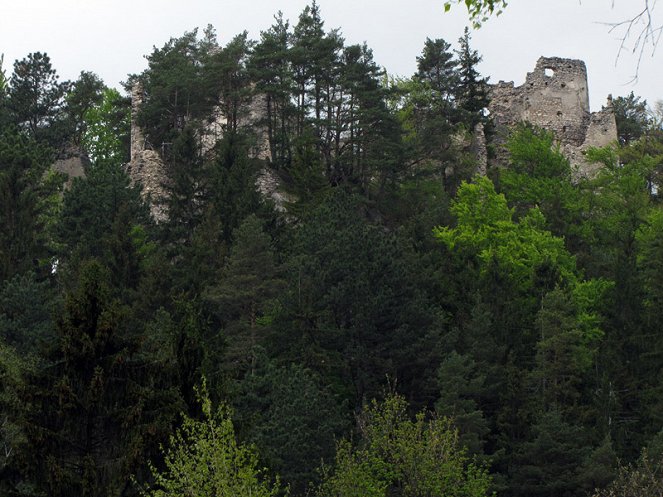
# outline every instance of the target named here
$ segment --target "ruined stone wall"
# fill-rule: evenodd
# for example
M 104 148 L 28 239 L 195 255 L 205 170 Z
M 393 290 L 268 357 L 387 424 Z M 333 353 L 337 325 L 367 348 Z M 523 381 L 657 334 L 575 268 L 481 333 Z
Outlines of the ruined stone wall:
M 607 107 L 596 113 L 590 113 L 586 65 L 583 61 L 553 57 L 540 57 L 533 72 L 528 73 L 524 84 L 516 87 L 513 82 L 501 82 L 491 86 L 491 102 L 489 110 L 498 130 L 498 145 L 497 158 L 502 161 L 505 157 L 504 151 L 499 149 L 500 136 L 505 137 L 507 130 L 521 122 L 528 122 L 553 132 L 563 151 L 577 170 L 577 174 L 586 176 L 593 173 L 593 169 L 584 159 L 584 153 L 588 147 L 605 146 L 617 140 L 616 124 L 610 98 Z

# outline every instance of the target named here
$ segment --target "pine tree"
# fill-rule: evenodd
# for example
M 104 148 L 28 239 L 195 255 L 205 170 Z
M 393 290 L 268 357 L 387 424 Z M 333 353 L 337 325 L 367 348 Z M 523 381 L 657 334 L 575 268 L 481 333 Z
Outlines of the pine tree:
M 30 53 L 26 58 L 15 62 L 12 75 L 9 82 L 9 107 L 13 122 L 35 139 L 56 147 L 62 145 L 64 138 L 55 123 L 62 118 L 64 98 L 69 86 L 68 82 L 61 83 L 48 55 L 40 52 Z
M 269 30 L 261 32 L 260 42 L 253 49 L 249 63 L 249 68 L 252 80 L 255 84 L 256 95 L 262 94 L 265 98 L 265 123 L 270 147 L 271 163 L 277 169 L 289 167 L 292 159 L 291 142 L 292 138 L 291 119 L 293 112 L 291 97 L 293 89 L 293 76 L 290 66 L 290 43 L 291 35 L 289 23 L 283 19 L 280 11 L 275 17 L 275 21 Z

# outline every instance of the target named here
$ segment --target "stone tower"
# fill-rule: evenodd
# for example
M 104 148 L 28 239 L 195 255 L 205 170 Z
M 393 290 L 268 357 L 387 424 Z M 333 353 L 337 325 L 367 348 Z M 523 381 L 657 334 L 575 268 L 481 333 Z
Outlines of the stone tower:
M 585 63 L 579 60 L 550 57 L 540 57 L 533 72 L 528 73 L 524 84 L 516 87 L 513 82 L 500 82 L 490 87 L 491 101 L 489 108 L 499 134 L 521 122 L 525 121 L 553 132 L 564 153 L 576 168 L 578 175 L 589 175 L 593 173 L 591 166 L 584 160 L 584 153 L 587 148 L 605 146 L 617 140 L 617 131 L 611 99 L 608 100 L 608 105 L 598 112 L 590 113 L 587 72 Z

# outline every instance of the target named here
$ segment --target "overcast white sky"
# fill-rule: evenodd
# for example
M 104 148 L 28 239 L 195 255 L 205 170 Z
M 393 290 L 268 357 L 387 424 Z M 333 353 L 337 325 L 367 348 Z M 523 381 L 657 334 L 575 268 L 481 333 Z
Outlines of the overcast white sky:
M 273 15 L 280 9 L 293 23 L 309 0 L 0 0 L 0 53 L 5 53 L 5 68 L 10 72 L 13 61 L 35 51 L 47 52 L 62 79 L 75 79 L 81 70 L 95 71 L 108 85 L 117 86 L 130 73 L 141 72 L 146 66 L 145 55 L 151 52 L 153 46 L 161 46 L 171 37 L 176 37 L 197 26 L 215 25 L 222 44 L 246 28 L 253 39 L 271 25 Z M 637 59 L 626 51 L 615 64 L 620 42 L 616 34 L 611 34 L 603 23 L 623 20 L 633 16 L 642 6 L 644 0 L 510 0 L 506 12 L 473 34 L 473 45 L 484 57 L 480 70 L 494 82 L 501 80 L 522 83 L 540 55 L 583 59 L 588 66 L 591 110 L 599 109 L 610 92 L 616 97 L 633 91 L 651 104 L 663 98 L 663 44 L 653 58 L 649 49 L 642 62 L 637 83 L 627 84 L 634 75 Z M 464 8 L 458 5 L 448 15 L 443 12 L 443 0 L 318 0 L 327 29 L 339 28 L 349 43 L 366 42 L 374 50 L 375 60 L 393 74 L 408 76 L 415 72 L 416 60 L 426 38 L 442 38 L 455 43 L 468 22 Z M 663 4 L 655 15 L 663 25 Z

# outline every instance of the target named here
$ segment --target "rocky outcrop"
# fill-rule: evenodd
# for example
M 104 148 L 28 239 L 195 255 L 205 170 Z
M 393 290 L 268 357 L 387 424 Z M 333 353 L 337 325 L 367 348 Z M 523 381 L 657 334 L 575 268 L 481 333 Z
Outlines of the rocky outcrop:
M 157 222 L 165 220 L 167 216 L 163 200 L 166 196 L 166 190 L 164 186 L 166 179 L 165 165 L 159 153 L 146 147 L 146 141 L 137 121 L 138 112 L 143 100 L 143 90 L 140 83 L 136 83 L 132 89 L 131 131 L 130 138 L 130 161 L 126 166 L 126 170 L 132 181 L 141 185 L 143 196 L 148 199 L 152 216 Z
M 84 177 L 86 169 L 89 165 L 90 161 L 86 154 L 78 147 L 71 145 L 69 145 L 60 153 L 51 167 L 53 171 L 64 174 L 66 176 L 65 189 L 70 187 L 74 178 Z
M 139 183 L 142 187 L 143 196 L 149 200 L 152 216 L 157 221 L 164 221 L 168 215 L 163 202 L 167 194 L 165 186 L 167 178 L 164 160 L 158 151 L 151 149 L 148 145 L 138 123 L 137 118 L 144 96 L 142 86 L 138 82 L 132 89 L 131 146 L 131 160 L 125 167 L 133 183 Z M 281 191 L 280 177 L 267 165 L 270 159 L 270 149 L 263 117 L 265 113 L 266 105 L 264 96 L 256 95 L 249 100 L 241 111 L 237 124 L 239 128 L 249 132 L 253 139 L 249 156 L 265 161 L 265 165 L 256 181 L 256 188 L 266 197 L 272 200 L 277 209 L 283 211 L 288 200 L 286 194 Z M 213 157 L 215 145 L 223 136 L 228 124 L 227 118 L 224 114 L 222 107 L 216 106 L 197 132 L 201 154 L 209 159 Z

